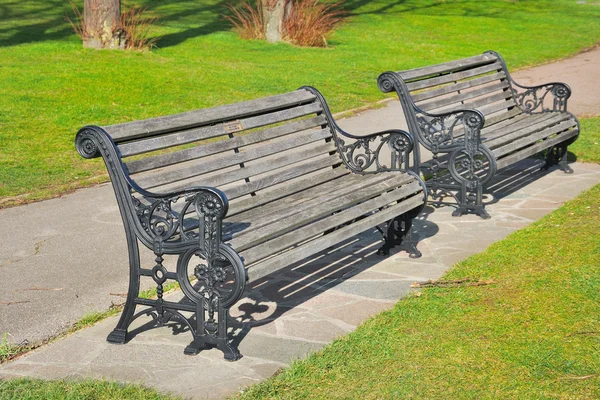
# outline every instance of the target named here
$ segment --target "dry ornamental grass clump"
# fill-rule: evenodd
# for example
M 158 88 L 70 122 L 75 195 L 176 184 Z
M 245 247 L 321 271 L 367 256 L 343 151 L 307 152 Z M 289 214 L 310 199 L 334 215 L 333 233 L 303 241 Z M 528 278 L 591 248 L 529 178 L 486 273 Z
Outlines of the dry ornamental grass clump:
M 285 11 L 282 23 L 282 37 L 284 41 L 300 46 L 319 47 L 328 47 L 326 38 L 343 20 L 345 12 L 340 8 L 340 3 L 323 3 L 319 0 L 286 0 Z M 238 5 L 231 4 L 227 6 L 233 15 L 224 17 L 233 24 L 236 32 L 244 39 L 265 39 L 264 5 L 262 0 L 244 0 Z

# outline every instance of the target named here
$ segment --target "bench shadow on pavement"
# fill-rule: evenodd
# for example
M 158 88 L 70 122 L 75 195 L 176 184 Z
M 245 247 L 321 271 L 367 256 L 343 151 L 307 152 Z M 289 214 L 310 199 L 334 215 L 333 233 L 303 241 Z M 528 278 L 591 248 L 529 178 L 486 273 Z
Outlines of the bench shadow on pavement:
M 511 167 L 499 171 L 484 189 L 483 198 L 484 205 L 496 204 L 502 199 L 507 198 L 527 186 L 535 182 L 558 169 L 558 167 L 554 166 L 547 170 L 542 169 L 545 163 L 543 159 L 529 158 L 518 163 Z M 457 205 L 450 196 L 443 196 L 438 200 L 429 200 L 430 206 L 437 208 L 450 206 L 456 208 Z M 448 183 L 453 181 L 449 176 L 447 180 L 439 179 L 443 183 Z M 568 175 L 564 177 L 568 180 Z
M 254 327 L 262 326 L 273 322 L 290 311 L 318 295 L 343 283 L 389 258 L 402 254 L 409 260 L 403 245 L 393 248 L 388 256 L 375 254 L 383 244 L 380 233 L 373 229 L 365 232 L 306 259 L 288 266 L 253 282 L 246 288 L 245 295 L 232 309 L 228 324 L 233 333 L 229 335 L 234 345 L 239 346 L 242 341 Z M 434 209 L 427 206 L 413 222 L 414 234 L 419 248 L 419 242 L 436 234 L 440 228 L 427 219 Z M 128 333 L 128 342 L 152 327 L 155 323 L 149 316 L 144 322 Z M 169 327 L 174 335 L 182 333 L 189 335 L 187 326 L 176 321 L 172 321 L 164 326 Z M 403 260 L 399 260 L 397 273 L 401 274 Z M 195 316 L 189 318 L 190 324 L 195 325 Z M 180 303 L 189 303 L 187 299 L 183 298 Z M 402 278 L 393 276 L 389 279 L 397 279 Z

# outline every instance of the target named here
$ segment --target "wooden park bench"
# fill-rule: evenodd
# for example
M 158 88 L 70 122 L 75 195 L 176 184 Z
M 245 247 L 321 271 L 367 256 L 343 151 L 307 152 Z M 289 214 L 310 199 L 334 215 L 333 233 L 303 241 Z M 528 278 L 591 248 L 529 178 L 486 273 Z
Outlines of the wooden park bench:
M 385 72 L 379 76 L 378 87 L 385 93 L 395 91 L 399 97 L 411 133 L 415 136 L 418 143 L 433 154 L 432 160 L 421 165 L 419 145 L 414 150 L 416 168 L 424 167 L 426 173 L 432 177 L 427 185 L 431 198 L 438 198 L 449 194 L 457 199 L 458 207 L 452 215 L 459 216 L 470 210 L 485 218 L 489 217 L 484 208 L 482 197 L 483 188 L 494 176 L 498 170 L 512 165 L 536 153 L 545 151 L 545 169 L 556 164 L 567 173 L 573 172 L 567 164 L 567 146 L 577 139 L 579 132 L 579 124 L 575 116 L 567 111 L 567 101 L 571 94 L 570 88 L 564 83 L 551 83 L 530 87 L 519 85 L 511 77 L 502 58 L 495 52 L 489 51 L 481 55 L 430 66 L 397 72 Z
M 253 281 L 319 252 L 371 228 L 378 227 L 384 236 L 383 252 L 403 243 L 413 258 L 420 255 L 410 236 L 412 220 L 425 205 L 426 195 L 423 182 L 414 172 L 406 172 L 414 140 L 407 132 L 392 130 L 359 137 L 348 134 L 336 125 L 321 94 L 314 88 L 304 87 L 293 92 L 251 101 L 111 126 L 85 126 L 76 135 L 76 148 L 85 159 L 102 156 L 109 173 L 123 220 L 129 252 L 130 278 L 126 303 L 118 324 L 107 340 L 113 343 L 125 343 L 130 323 L 141 315 L 151 315 L 157 327 L 175 321 L 189 327 L 194 339 L 184 352 L 193 355 L 202 349 L 215 346 L 224 352 L 226 360 L 235 360 L 241 357 L 228 338 L 227 327 L 228 309 L 241 297 L 248 280 Z M 168 279 L 177 281 L 188 300 L 176 303 L 163 299 L 163 286 Z M 152 278 L 157 286 L 157 299 L 139 298 L 141 276 Z M 155 265 L 140 266 L 139 241 L 155 253 Z M 177 258 L 176 271 L 167 269 L 163 263 L 169 254 Z M 136 314 L 136 306 L 145 307 Z

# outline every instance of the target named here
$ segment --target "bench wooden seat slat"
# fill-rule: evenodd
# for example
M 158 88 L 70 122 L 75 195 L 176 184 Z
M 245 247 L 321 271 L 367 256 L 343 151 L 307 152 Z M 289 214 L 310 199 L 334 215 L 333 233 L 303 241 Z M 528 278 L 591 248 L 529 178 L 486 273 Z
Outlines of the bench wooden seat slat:
M 305 90 L 299 90 L 294 92 L 243 102 L 192 111 L 184 113 L 103 127 L 105 131 L 109 133 L 114 142 L 118 144 L 123 141 L 152 136 L 169 132 L 189 129 L 200 126 L 214 124 L 229 120 L 233 120 L 249 116 L 287 108 L 303 103 L 308 103 L 315 100 L 315 95 Z
M 482 139 L 488 148 L 493 150 L 503 145 L 514 141 L 520 138 L 528 136 L 536 132 L 547 128 L 563 121 L 571 121 L 568 115 L 562 114 L 558 114 L 554 115 L 545 115 L 546 118 L 530 118 L 534 120 L 529 122 L 527 118 L 520 124 L 510 125 L 506 131 L 496 131 L 494 135 L 486 136 Z
M 345 168 L 328 168 L 318 173 L 299 178 L 291 179 L 288 184 L 284 184 L 275 185 L 258 196 L 248 197 L 234 201 L 241 196 L 234 194 L 233 190 L 224 190 L 224 192 L 231 201 L 228 216 L 230 217 L 242 212 L 254 209 L 263 205 L 268 204 L 294 194 L 301 193 L 321 184 L 352 173 Z
M 118 146 L 120 152 L 123 157 L 131 156 L 199 141 L 228 135 L 227 124 L 223 123 L 224 124 L 214 125 L 158 136 L 154 136 L 147 139 L 124 143 Z M 256 128 L 271 124 L 306 116 L 321 111 L 321 106 L 317 103 L 309 104 L 252 117 L 235 121 L 237 132 Z
M 269 140 L 321 126 L 327 123 L 326 118 L 322 115 L 307 119 L 291 122 L 284 125 L 249 133 L 231 138 L 222 140 L 215 142 L 162 154 L 154 155 L 142 159 L 127 161 L 126 165 L 130 174 L 135 174 L 141 172 L 163 167 L 222 152 Z
M 505 155 L 547 138 L 549 138 L 556 134 L 563 132 L 567 132 L 572 128 L 576 128 L 576 123 L 570 119 L 557 125 L 543 129 L 537 129 L 535 132 L 528 135 L 504 144 L 500 147 L 494 148 L 493 152 L 499 159 Z
M 262 220 L 258 223 L 252 223 L 249 229 L 255 229 L 255 228 L 272 222 L 272 220 L 284 217 L 311 207 L 318 207 L 320 203 L 332 197 L 339 197 L 368 186 L 390 178 L 383 174 L 374 174 L 370 176 L 362 176 L 354 174 L 339 175 L 336 179 L 330 180 L 301 191 L 268 203 L 267 206 L 256 208 L 243 212 L 227 216 L 227 222 L 240 222 Z M 296 186 L 295 181 L 288 185 Z M 253 196 L 257 198 L 260 196 Z
M 571 138 L 576 138 L 579 133 L 575 128 L 560 135 L 538 142 L 532 146 L 531 146 L 502 158 L 497 161 L 498 169 L 504 168 L 513 164 L 518 161 L 535 154 L 545 149 L 547 149 L 557 145 Z
M 520 85 L 513 80 L 501 56 L 497 53 L 489 51 L 484 54 L 434 65 L 403 71 L 382 73 L 378 80 L 378 87 L 385 93 L 395 91 L 402 105 L 408 125 L 420 145 L 433 153 L 433 159 L 422 165 L 434 181 L 439 181 L 439 193 L 431 192 L 435 197 L 445 196 L 455 191 L 459 206 L 453 215 L 459 215 L 472 211 L 485 218 L 489 217 L 483 205 L 483 188 L 494 176 L 497 170 L 508 166 L 539 151 L 546 151 L 546 163 L 544 168 L 557 164 L 566 172 L 572 172 L 567 164 L 566 149 L 577 137 L 579 130 L 579 123 L 573 115 L 567 112 L 567 100 L 572 92 L 567 85 L 557 82 L 528 87 Z M 419 154 L 415 154 L 416 164 L 420 166 Z
M 355 236 L 357 232 L 366 230 L 391 218 L 395 215 L 404 213 L 421 204 L 422 200 L 417 195 L 404 202 L 393 205 L 379 212 L 373 214 L 363 219 L 358 220 L 350 225 L 339 228 L 332 232 L 326 235 L 318 237 L 311 241 L 300 245 L 280 254 L 253 265 L 256 262 L 263 259 L 262 255 L 256 251 L 256 248 L 251 249 L 246 252 L 241 254 L 249 265 L 248 270 L 249 279 L 256 280 L 261 278 L 278 270 L 283 262 L 288 265 L 302 260 L 312 255 L 317 251 L 322 251 L 338 243 Z M 325 226 L 333 226 L 334 228 L 339 221 L 332 217 L 323 221 L 311 231 L 316 232 Z M 295 232 L 291 232 L 280 239 L 282 242 L 286 240 L 293 240 Z M 353 212 L 359 214 L 356 209 L 350 209 L 349 212 Z M 310 226 L 303 229 L 309 231 L 312 227 Z M 309 232 L 304 237 L 311 237 Z
M 232 245 L 246 261 L 249 268 L 251 269 L 253 263 L 299 244 L 316 236 L 323 232 L 343 225 L 346 223 L 369 214 L 373 211 L 378 211 L 373 214 L 377 215 L 379 208 L 390 205 L 390 208 L 394 207 L 394 202 L 399 199 L 403 199 L 412 195 L 418 199 L 422 196 L 418 195 L 420 187 L 416 182 L 412 183 L 370 199 L 353 207 L 348 208 L 333 215 L 313 221 L 312 223 L 305 225 L 294 230 L 274 237 L 270 240 L 244 250 L 239 250 L 234 241 L 231 242 Z M 379 219 L 379 223 L 383 223 L 390 218 Z
M 259 226 L 236 233 L 230 243 L 233 248 L 240 252 L 305 225 L 337 211 L 356 205 L 402 185 L 410 181 L 415 182 L 413 178 L 407 175 L 403 176 L 390 177 L 375 184 L 370 185 L 341 196 L 333 196 L 325 194 L 320 198 L 321 202 L 320 207 L 303 207 L 295 212 L 287 210 L 264 219 Z M 419 188 L 418 183 L 416 190 Z

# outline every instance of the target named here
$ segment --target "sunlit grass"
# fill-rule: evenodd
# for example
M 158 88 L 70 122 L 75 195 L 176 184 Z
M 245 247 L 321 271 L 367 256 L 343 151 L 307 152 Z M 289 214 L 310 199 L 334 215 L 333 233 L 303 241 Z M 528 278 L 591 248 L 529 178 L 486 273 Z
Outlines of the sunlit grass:
M 240 40 L 222 16 L 225 11 L 225 0 L 164 1 L 148 0 L 137 2 L 158 17 L 157 35 L 162 36 L 153 52 L 96 51 L 83 48 L 64 17 L 72 8 L 63 0 L 35 1 L 0 0 L 0 80 L 0 200 L 0 206 L 44 198 L 107 179 L 101 160 L 83 160 L 74 150 L 73 141 L 76 131 L 85 124 L 109 124 L 174 113 L 294 90 L 301 85 L 314 85 L 322 91 L 336 112 L 368 104 L 384 98 L 376 86 L 376 77 L 383 71 L 404 69 L 476 54 L 491 49 L 500 51 L 512 69 L 567 56 L 594 44 L 600 36 L 600 6 L 578 4 L 573 0 L 488 1 L 458 0 L 408 0 L 399 2 L 346 0 L 344 4 L 351 16 L 329 40 L 330 48 L 318 49 Z M 21 196 L 7 203 L 6 197 Z

